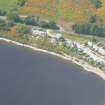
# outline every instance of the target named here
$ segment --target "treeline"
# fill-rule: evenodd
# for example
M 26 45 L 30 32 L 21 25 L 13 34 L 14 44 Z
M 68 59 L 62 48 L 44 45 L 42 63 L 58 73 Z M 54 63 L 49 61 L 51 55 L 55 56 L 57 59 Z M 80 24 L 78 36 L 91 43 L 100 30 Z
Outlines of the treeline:
M 41 17 L 37 16 L 32 16 L 30 15 L 25 18 L 20 17 L 18 14 L 14 13 L 9 13 L 7 16 L 8 19 L 14 22 L 19 23 L 26 24 L 27 25 L 38 26 L 44 28 L 45 28 L 49 29 L 47 28 L 52 29 L 57 29 L 55 30 L 59 29 L 59 28 L 55 22 L 53 21 L 46 21 L 39 18 Z
M 102 26 L 97 24 L 88 23 L 86 24 L 77 24 L 73 25 L 73 29 L 74 29 L 76 33 L 83 34 L 93 35 L 98 36 L 105 37 L 105 27 Z
M 90 20 L 86 23 L 74 24 L 72 27 L 75 32 L 80 34 L 84 34 L 98 36 L 105 37 L 105 26 L 102 22 L 102 19 L 100 17 L 96 16 L 92 16 L 88 19 Z
M 39 16 L 28 16 L 28 17 L 24 19 L 24 23 L 28 25 L 39 26 L 43 28 L 46 28 L 49 29 L 47 28 L 52 29 L 59 29 L 59 28 L 54 21 L 47 21 L 41 20 Z

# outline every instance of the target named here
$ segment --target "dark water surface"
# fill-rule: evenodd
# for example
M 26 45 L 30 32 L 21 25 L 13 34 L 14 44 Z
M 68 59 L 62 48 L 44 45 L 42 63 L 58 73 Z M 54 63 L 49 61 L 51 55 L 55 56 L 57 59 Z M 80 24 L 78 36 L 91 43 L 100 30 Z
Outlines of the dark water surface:
M 19 47 L 7 45 L 2 44 L 1 46 L 0 44 L 0 105 L 104 105 L 105 97 L 105 81 L 103 80 L 99 77 L 92 73 L 81 71 L 82 69 L 79 67 L 69 62 L 47 54 L 42 54 L 44 53 L 30 51 L 30 50 Z

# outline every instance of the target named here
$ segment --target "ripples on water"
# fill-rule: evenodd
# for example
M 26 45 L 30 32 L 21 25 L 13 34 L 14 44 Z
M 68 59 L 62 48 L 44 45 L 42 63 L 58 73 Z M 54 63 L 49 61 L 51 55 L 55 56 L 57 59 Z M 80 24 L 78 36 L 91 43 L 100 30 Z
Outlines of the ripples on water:
M 92 73 L 87 72 L 83 71 L 82 70 L 81 68 L 69 62 L 47 54 L 45 54 L 38 52 L 29 51 L 28 49 L 24 49 L 20 47 L 6 45 L 2 44 L 4 45 L 0 45 L 0 105 L 104 105 L 105 95 L 105 81 L 103 80 L 99 77 Z

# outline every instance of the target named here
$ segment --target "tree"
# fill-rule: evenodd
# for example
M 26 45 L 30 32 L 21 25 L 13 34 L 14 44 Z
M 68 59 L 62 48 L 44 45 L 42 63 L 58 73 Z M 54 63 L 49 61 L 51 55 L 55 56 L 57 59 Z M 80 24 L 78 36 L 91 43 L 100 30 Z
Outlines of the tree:
M 96 8 L 98 8 L 102 7 L 102 5 L 101 0 L 91 0 L 93 4 L 94 4 Z
M 97 21 L 97 17 L 95 16 L 91 16 L 89 22 L 91 23 L 95 23 Z
M 104 32 L 105 28 L 103 28 L 103 27 L 96 24 L 92 26 L 91 27 L 91 34 L 98 36 L 105 36 L 105 30 Z
M 73 25 L 73 29 L 76 33 L 85 34 L 99 36 L 105 36 L 105 26 L 99 25 L 100 24 L 95 24 L 91 23 L 89 24 L 85 23 L 87 24 L 77 24 Z
M 45 28 L 49 28 L 49 23 L 45 21 L 40 21 L 39 26 Z
M 24 4 L 28 1 L 26 0 L 18 0 L 17 5 L 21 6 L 26 5 Z
M 5 11 L 1 9 L 0 10 L 0 16 L 2 16 L 6 15 L 6 11 Z
M 16 22 L 21 22 L 21 20 L 19 16 L 15 13 L 14 12 L 12 13 L 8 13 L 7 16 L 8 20 L 10 20 Z
M 49 23 L 49 27 L 52 29 L 59 29 L 59 28 L 54 21 L 50 21 Z
M 25 24 L 29 25 L 33 25 L 37 26 L 38 25 L 39 17 L 31 16 L 29 16 L 24 20 Z

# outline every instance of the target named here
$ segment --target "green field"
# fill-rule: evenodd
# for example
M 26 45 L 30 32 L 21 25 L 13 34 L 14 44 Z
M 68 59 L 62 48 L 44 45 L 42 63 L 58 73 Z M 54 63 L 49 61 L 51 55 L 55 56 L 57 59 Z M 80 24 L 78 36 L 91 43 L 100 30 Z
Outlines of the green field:
M 13 4 L 14 6 L 17 0 L 0 0 L 0 9 L 6 10 L 7 11 L 12 8 Z
M 98 36 L 93 37 L 93 35 L 89 36 L 90 35 L 78 35 L 80 34 L 76 35 L 64 34 L 64 37 L 70 39 L 74 41 L 80 42 L 82 44 L 87 43 L 87 42 L 92 40 L 94 38 L 99 42 L 103 43 L 104 45 L 105 41 L 105 38 L 103 37 L 96 37 Z

